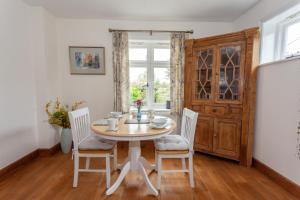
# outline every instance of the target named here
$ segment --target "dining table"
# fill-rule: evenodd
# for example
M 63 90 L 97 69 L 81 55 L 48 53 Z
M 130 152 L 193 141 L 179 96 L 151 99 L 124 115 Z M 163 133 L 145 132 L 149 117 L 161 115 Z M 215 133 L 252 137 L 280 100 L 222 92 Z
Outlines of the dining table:
M 116 141 L 129 141 L 128 156 L 123 163 L 120 168 L 121 171 L 117 179 L 111 187 L 106 190 L 106 195 L 110 195 L 114 193 L 120 185 L 123 180 L 127 174 L 131 171 L 141 173 L 147 186 L 150 190 L 153 195 L 157 196 L 158 192 L 149 179 L 146 169 L 151 170 L 155 170 L 155 164 L 152 164 L 144 158 L 141 154 L 141 141 L 157 139 L 173 132 L 176 128 L 176 122 L 170 118 L 167 117 L 155 116 L 155 118 L 167 118 L 167 125 L 163 128 L 154 128 L 150 122 L 146 123 L 133 122 L 127 123 L 131 116 L 129 115 L 124 115 L 119 118 L 117 130 L 112 131 L 108 130 L 108 125 L 99 125 L 95 123 L 91 123 L 91 128 L 94 133 L 105 139 Z

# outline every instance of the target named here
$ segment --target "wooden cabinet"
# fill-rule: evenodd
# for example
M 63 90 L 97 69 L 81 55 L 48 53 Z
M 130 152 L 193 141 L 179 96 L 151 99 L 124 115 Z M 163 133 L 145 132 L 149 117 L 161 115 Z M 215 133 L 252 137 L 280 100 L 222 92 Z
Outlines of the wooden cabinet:
M 250 166 L 252 161 L 253 126 L 255 105 L 256 72 L 256 68 L 258 64 L 259 35 L 257 27 L 239 32 L 199 39 L 186 40 L 185 63 L 185 96 L 184 98 L 185 106 L 199 113 L 199 118 L 196 131 L 195 140 L 195 150 L 220 156 L 240 161 L 244 166 Z

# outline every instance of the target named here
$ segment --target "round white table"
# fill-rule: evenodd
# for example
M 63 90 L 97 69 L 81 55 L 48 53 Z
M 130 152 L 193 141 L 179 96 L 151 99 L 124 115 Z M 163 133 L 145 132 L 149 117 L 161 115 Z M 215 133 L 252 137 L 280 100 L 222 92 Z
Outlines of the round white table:
M 147 185 L 153 195 L 157 196 L 158 192 L 155 188 L 150 181 L 146 172 L 145 168 L 151 170 L 155 169 L 155 165 L 150 164 L 145 158 L 141 156 L 141 150 L 140 141 L 146 140 L 150 140 L 159 138 L 170 133 L 176 129 L 176 122 L 168 117 L 169 125 L 162 129 L 152 129 L 149 124 L 125 124 L 125 120 L 129 117 L 125 116 L 119 120 L 118 129 L 117 131 L 108 131 L 106 126 L 100 126 L 92 124 L 91 129 L 97 134 L 103 138 L 116 141 L 129 141 L 129 149 L 128 156 L 125 161 L 121 168 L 121 172 L 119 176 L 115 182 L 106 192 L 107 195 L 112 195 L 119 186 L 127 174 L 130 170 L 139 172 L 142 174 Z

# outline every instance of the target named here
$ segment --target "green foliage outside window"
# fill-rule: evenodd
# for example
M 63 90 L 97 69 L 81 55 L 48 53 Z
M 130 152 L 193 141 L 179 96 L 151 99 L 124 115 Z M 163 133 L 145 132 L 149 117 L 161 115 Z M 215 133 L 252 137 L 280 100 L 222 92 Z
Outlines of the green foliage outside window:
M 146 93 L 144 88 L 141 88 L 137 86 L 131 86 L 130 89 L 131 98 L 131 102 L 133 102 L 137 100 L 138 99 L 146 99 Z
M 147 82 L 147 76 L 146 71 L 145 73 L 140 75 L 138 78 L 138 80 L 130 83 L 130 101 L 132 105 L 136 100 L 141 99 L 143 99 L 145 104 L 147 104 L 147 96 L 146 98 L 147 88 L 146 84 Z M 154 103 L 166 103 L 166 101 L 170 100 L 170 84 L 168 83 L 157 80 L 157 81 L 154 82 Z M 166 74 L 166 77 L 169 78 L 169 68 Z

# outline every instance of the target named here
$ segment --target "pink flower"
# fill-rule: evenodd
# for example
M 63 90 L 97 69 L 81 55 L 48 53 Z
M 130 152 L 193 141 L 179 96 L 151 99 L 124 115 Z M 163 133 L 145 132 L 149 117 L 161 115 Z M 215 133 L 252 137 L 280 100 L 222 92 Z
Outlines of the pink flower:
M 141 107 L 143 104 L 143 100 L 142 99 L 138 99 L 133 103 L 135 103 L 137 107 Z

